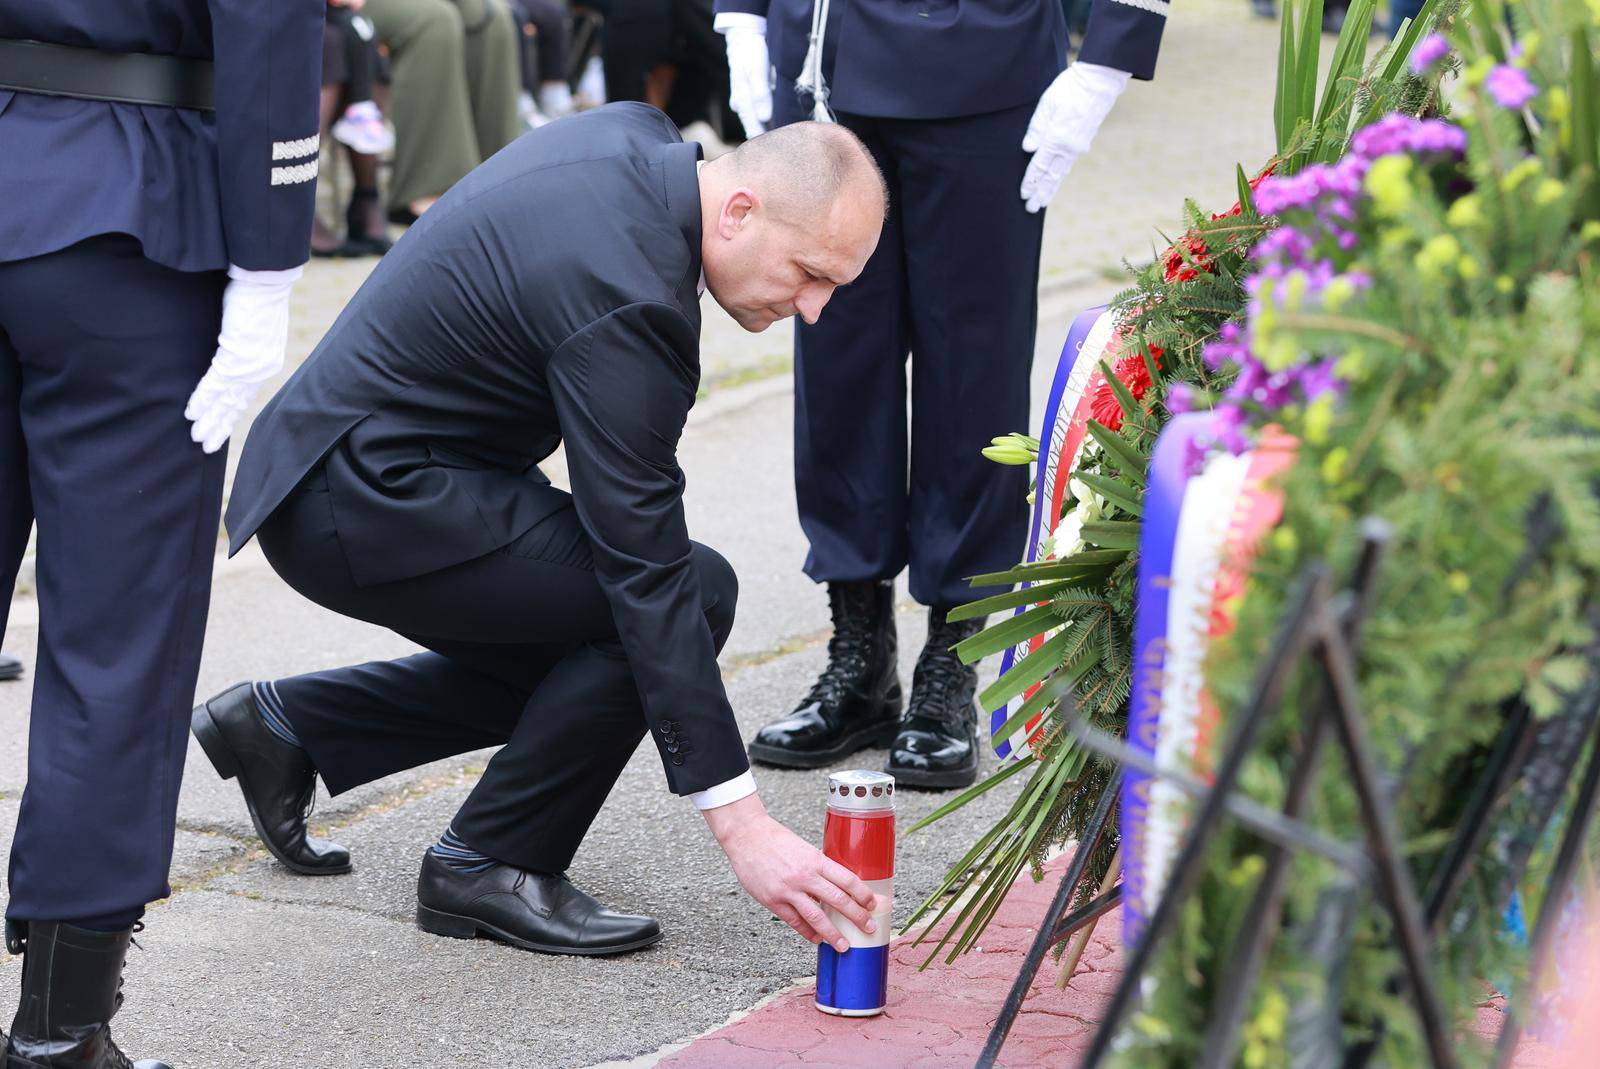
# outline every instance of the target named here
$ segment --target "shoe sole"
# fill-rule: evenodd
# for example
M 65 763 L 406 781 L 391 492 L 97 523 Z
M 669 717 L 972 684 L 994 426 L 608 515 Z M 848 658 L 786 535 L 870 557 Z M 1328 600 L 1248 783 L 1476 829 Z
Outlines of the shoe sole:
M 908 769 L 898 769 L 885 764 L 884 772 L 894 777 L 897 786 L 936 790 L 969 787 L 977 780 L 977 764 L 975 760 L 971 766 L 951 770 L 935 772 L 926 772 Z
M 224 781 L 236 778 L 241 770 L 238 761 L 211 714 L 208 703 L 203 703 L 192 711 L 191 729 L 216 772 Z M 309 867 L 296 863 L 280 851 L 272 842 L 266 832 L 248 792 L 244 791 L 241 781 L 241 792 L 253 825 L 261 842 L 277 861 L 293 872 L 308 876 L 330 876 L 347 874 L 353 870 L 353 864 L 334 867 Z
M 885 724 L 858 730 L 847 736 L 834 747 L 822 751 L 796 752 L 752 742 L 747 749 L 751 759 L 770 766 L 797 769 L 814 769 L 828 765 L 863 749 L 874 747 L 885 747 L 892 743 L 899 730 L 898 713 L 896 719 Z
M 417 906 L 416 924 L 419 929 L 430 934 L 448 938 L 472 940 L 482 935 L 521 949 L 548 954 L 574 956 L 611 956 L 646 948 L 660 941 L 664 934 L 659 932 L 648 938 L 621 945 L 590 949 L 553 946 L 522 939 L 477 919 L 443 912 L 426 907 L 419 902 Z

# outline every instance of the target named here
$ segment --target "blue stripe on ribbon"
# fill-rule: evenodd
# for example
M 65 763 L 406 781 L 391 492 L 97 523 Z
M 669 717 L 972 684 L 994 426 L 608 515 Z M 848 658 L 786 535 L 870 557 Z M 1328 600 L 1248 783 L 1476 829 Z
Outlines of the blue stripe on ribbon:
M 1039 436 L 1040 446 L 1035 475 L 1035 500 L 1023 560 L 1030 563 L 1037 560 L 1045 514 L 1051 503 L 1046 500 L 1045 485 L 1053 430 L 1059 418 L 1065 392 L 1084 344 L 1106 306 L 1100 305 L 1083 311 L 1074 320 L 1062 349 L 1046 406 Z M 991 738 L 1010 717 L 1009 703 L 991 711 Z M 1016 660 L 1014 645 L 1003 652 L 999 675 L 1003 675 L 1012 668 Z M 995 751 L 1001 759 L 1011 756 L 1014 747 L 1008 738 L 996 744 Z M 1057 478 L 1070 478 L 1071 472 L 1057 472 Z M 1025 612 L 1029 605 L 1015 609 L 1014 615 Z M 1049 520 L 1052 527 L 1058 518 L 1053 516 Z
M 1210 412 L 1179 415 L 1164 429 L 1153 451 L 1144 505 L 1135 606 L 1133 677 L 1127 740 L 1131 747 L 1154 758 L 1162 703 L 1167 642 L 1169 592 L 1177 532 L 1188 480 L 1185 471 L 1190 442 L 1210 432 Z M 1151 777 L 1128 768 L 1124 773 L 1120 817 L 1124 878 L 1124 944 L 1134 946 L 1146 926 L 1145 856 Z

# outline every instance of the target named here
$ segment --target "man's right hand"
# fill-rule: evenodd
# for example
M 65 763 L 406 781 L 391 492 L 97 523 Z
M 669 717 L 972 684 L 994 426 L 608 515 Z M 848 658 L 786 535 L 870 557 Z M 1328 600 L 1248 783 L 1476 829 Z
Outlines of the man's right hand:
M 868 934 L 876 930 L 872 915 L 876 895 L 857 877 L 768 815 L 757 794 L 702 813 L 728 857 L 742 886 L 753 898 L 814 945 L 827 940 L 840 953 L 849 949 L 849 944 L 822 907 L 830 907 Z
M 770 82 L 770 59 L 765 36 L 765 20 L 755 16 L 746 16 L 751 22 L 738 21 L 722 30 L 725 34 L 730 77 L 730 105 L 740 119 L 748 137 L 754 137 L 764 132 L 772 114 L 772 100 Z

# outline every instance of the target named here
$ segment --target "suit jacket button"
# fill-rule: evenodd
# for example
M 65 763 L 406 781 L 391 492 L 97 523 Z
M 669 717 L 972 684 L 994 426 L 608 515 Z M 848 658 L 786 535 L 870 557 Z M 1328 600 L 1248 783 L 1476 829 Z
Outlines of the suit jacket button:
M 680 747 L 675 743 L 669 743 L 666 748 L 670 754 L 678 754 Z
M 670 758 L 672 764 L 676 766 L 681 766 L 684 762 L 684 758 L 679 755 L 675 755 Z

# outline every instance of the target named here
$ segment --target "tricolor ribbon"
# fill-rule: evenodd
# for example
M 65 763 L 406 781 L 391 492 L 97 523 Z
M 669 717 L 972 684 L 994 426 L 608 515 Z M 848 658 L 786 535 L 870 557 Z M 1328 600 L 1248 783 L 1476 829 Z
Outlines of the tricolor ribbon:
M 1193 477 L 1185 471 L 1195 444 L 1210 439 L 1211 414 L 1195 413 L 1174 418 L 1156 443 L 1147 482 L 1136 593 L 1133 676 L 1128 731 L 1128 744 L 1163 767 L 1209 777 L 1219 713 L 1205 686 L 1204 668 L 1211 641 L 1232 632 L 1253 559 L 1262 539 L 1281 518 L 1283 500 L 1276 481 L 1295 459 L 1294 439 L 1269 427 L 1256 448 L 1242 455 L 1215 453 Z M 1130 769 L 1125 773 L 1121 811 L 1125 945 L 1135 945 L 1159 899 L 1188 822 L 1193 801 L 1172 784 Z
M 1102 305 L 1082 312 L 1073 322 L 1058 362 L 1043 421 L 1035 482 L 1035 498 L 1024 562 L 1031 563 L 1054 558 L 1051 538 L 1056 532 L 1067 487 L 1085 443 L 1093 398 L 1103 377 L 1097 366 L 1118 339 L 1113 314 Z M 1002 676 L 1044 643 L 1055 630 L 1033 636 L 1004 651 L 1000 668 Z M 1038 683 L 991 713 L 991 735 L 997 732 L 1038 689 Z M 1029 746 L 1015 735 L 994 745 L 1000 758 L 1028 756 Z M 1032 740 L 1043 718 L 1043 713 L 1028 721 L 1019 736 L 1023 740 Z M 1022 606 L 1015 611 L 1018 615 L 1032 606 Z

